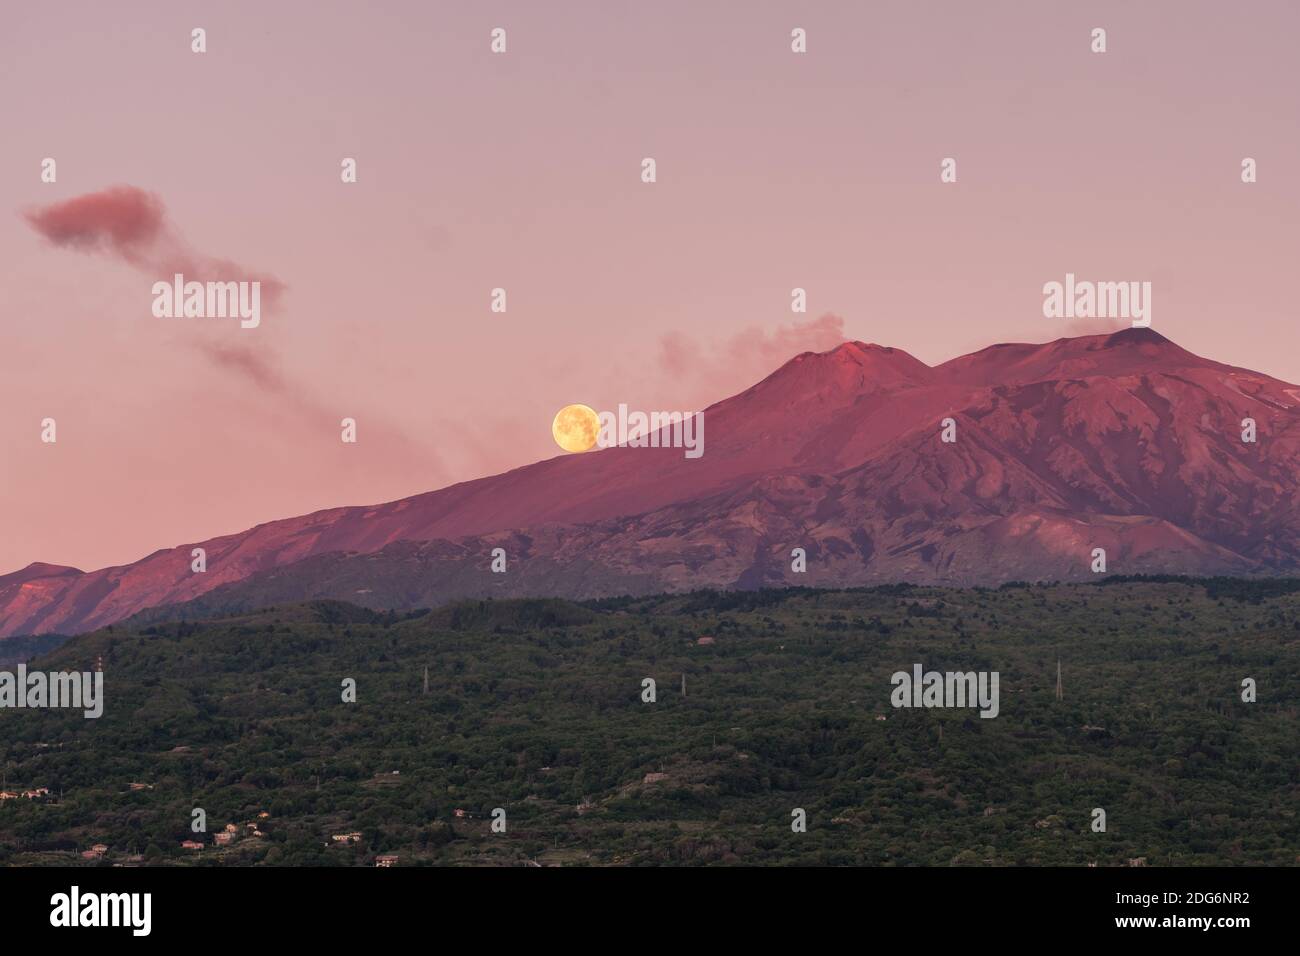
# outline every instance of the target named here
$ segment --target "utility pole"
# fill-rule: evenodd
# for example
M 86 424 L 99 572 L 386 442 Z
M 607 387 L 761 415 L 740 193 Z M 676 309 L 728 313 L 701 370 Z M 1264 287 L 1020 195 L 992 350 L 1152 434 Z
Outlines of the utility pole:
M 1061 663 L 1058 657 L 1058 668 L 1055 696 L 1058 701 L 1063 700 L 1063 694 L 1061 670 Z
M 423 692 L 425 696 L 429 693 L 429 673 L 427 665 L 424 670 L 423 687 Z
M 686 676 L 684 672 L 682 675 L 681 692 L 683 697 L 687 697 L 686 680 Z

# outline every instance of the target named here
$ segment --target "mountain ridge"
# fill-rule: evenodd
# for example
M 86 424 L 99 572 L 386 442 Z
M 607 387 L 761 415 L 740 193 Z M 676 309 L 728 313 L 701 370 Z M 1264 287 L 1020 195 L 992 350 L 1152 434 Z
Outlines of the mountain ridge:
M 1269 574 L 1300 570 L 1300 522 L 1295 465 L 1300 459 L 1300 389 L 1263 374 L 1200 358 L 1148 328 L 990 347 L 930 367 L 901 349 L 851 341 L 826 352 L 800 352 L 747 390 L 706 407 L 706 455 L 688 462 L 679 449 L 623 447 L 555 458 L 383 504 L 331 508 L 156 552 L 134 563 L 88 572 L 39 562 L 0 578 L 0 635 L 84 631 L 153 607 L 194 600 L 215 589 L 255 591 L 274 579 L 276 594 L 321 590 L 299 563 L 325 555 L 370 557 L 372 577 L 397 543 L 447 543 L 423 570 L 455 585 L 407 588 L 436 600 L 495 593 L 530 596 L 533 584 L 567 597 L 687 586 L 848 585 L 891 582 L 989 584 L 1052 573 L 1065 579 L 1089 575 L 1086 543 L 1105 548 L 1113 566 L 1128 573 Z M 485 549 L 508 541 L 512 570 L 491 577 Z M 1255 446 L 1240 442 L 1241 419 L 1256 417 L 1260 438 Z M 209 572 L 189 572 L 192 547 L 205 547 Z M 808 573 L 790 572 L 790 550 L 805 547 Z M 957 442 L 940 441 L 940 421 L 956 422 Z M 354 569 L 330 571 L 351 586 L 365 576 Z

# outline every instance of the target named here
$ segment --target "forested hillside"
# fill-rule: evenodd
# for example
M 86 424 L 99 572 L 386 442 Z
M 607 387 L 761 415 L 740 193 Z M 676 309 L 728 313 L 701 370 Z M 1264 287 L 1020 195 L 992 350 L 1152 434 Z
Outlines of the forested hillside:
M 78 711 L 0 709 L 0 767 L 7 792 L 49 788 L 48 796 L 0 800 L 0 860 L 6 863 L 309 864 L 370 865 L 378 854 L 417 864 L 1099 864 L 1295 864 L 1300 858 L 1300 596 L 1288 582 L 1132 580 L 1086 585 L 957 590 L 900 586 L 850 591 L 713 592 L 573 604 L 555 600 L 470 602 L 413 614 L 381 613 L 333 602 L 283 607 L 227 620 L 111 627 L 75 638 L 28 666 L 48 670 L 88 670 L 103 656 L 105 716 L 89 721 Z M 889 675 L 918 663 L 928 670 L 1000 672 L 1000 715 L 982 720 L 975 709 L 894 709 Z M 1091 832 L 1094 807 L 1106 810 L 1106 833 Z M 1245 677 L 1258 683 L 1257 703 L 1241 700 Z M 207 833 L 191 831 L 194 808 L 205 810 Z M 212 840 L 229 822 L 239 829 L 226 846 Z M 794 810 L 806 811 L 807 833 L 792 832 Z M 505 833 L 491 830 L 495 808 L 505 810 Z M 356 703 L 342 701 L 346 679 L 356 680 Z M 643 702 L 645 677 L 655 680 L 656 702 Z M 84 860 L 81 852 L 102 842 L 104 857 Z M 1055 699 L 1058 659 L 1064 699 Z

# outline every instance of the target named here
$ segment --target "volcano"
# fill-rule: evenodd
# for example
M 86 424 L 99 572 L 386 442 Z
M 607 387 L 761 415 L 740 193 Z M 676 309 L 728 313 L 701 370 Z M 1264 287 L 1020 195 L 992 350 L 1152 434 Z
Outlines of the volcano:
M 758 384 L 705 410 L 708 439 L 704 456 L 687 460 L 678 449 L 622 447 L 563 457 L 385 504 L 322 511 L 156 552 L 132 564 L 89 572 L 39 562 L 0 578 L 0 635 L 80 632 L 142 613 L 197 615 L 328 596 L 383 609 L 426 606 L 461 597 L 547 595 L 581 598 L 714 587 L 851 586 L 898 582 L 990 586 L 1013 580 L 1094 580 L 1093 551 L 1106 550 L 1106 574 L 1280 575 L 1300 572 L 1300 526 L 1296 474 L 1300 456 L 1300 386 L 1196 356 L 1148 328 L 1110 334 L 996 346 L 931 367 L 898 349 L 849 341 L 828 352 L 798 354 Z M 207 572 L 190 571 L 192 548 L 206 549 Z M 490 569 L 497 548 L 505 552 L 506 573 Z M 806 572 L 791 570 L 794 549 L 806 555 Z M 1255 441 L 1242 440 L 1247 418 L 1254 421 Z

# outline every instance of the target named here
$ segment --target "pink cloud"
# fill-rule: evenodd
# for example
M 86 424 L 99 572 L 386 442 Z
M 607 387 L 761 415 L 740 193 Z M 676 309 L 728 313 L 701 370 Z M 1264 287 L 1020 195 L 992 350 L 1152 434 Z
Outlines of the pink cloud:
M 1127 319 L 1105 318 L 1082 318 L 1069 321 L 1064 327 L 1063 336 L 1072 337 L 1112 333 L 1130 327 L 1132 322 Z
M 833 348 L 845 341 L 843 318 L 830 313 L 815 319 L 778 326 L 769 330 L 756 326 L 750 326 L 720 342 L 705 343 L 676 330 L 659 338 L 658 367 L 674 378 L 691 393 L 712 402 L 753 385 L 796 354 L 806 351 L 822 352 Z
M 256 351 L 247 345 L 200 341 L 194 346 L 215 366 L 243 378 L 264 392 L 275 394 L 284 394 L 288 387 L 275 362 L 263 352 Z
M 118 256 L 133 264 L 138 264 L 142 249 L 155 242 L 162 231 L 164 222 L 164 208 L 160 198 L 133 187 L 118 186 L 24 212 L 24 216 L 31 226 L 56 246 L 72 248 L 88 252 L 107 252 Z
M 166 221 L 165 206 L 159 197 L 136 187 L 121 185 L 24 211 L 23 216 L 32 228 L 57 247 L 114 256 L 157 280 L 165 280 L 175 273 L 183 273 L 188 280 L 203 282 L 240 280 L 261 282 L 261 298 L 268 310 L 276 308 L 286 288 L 284 283 L 272 275 L 247 269 L 229 260 L 195 253 Z

